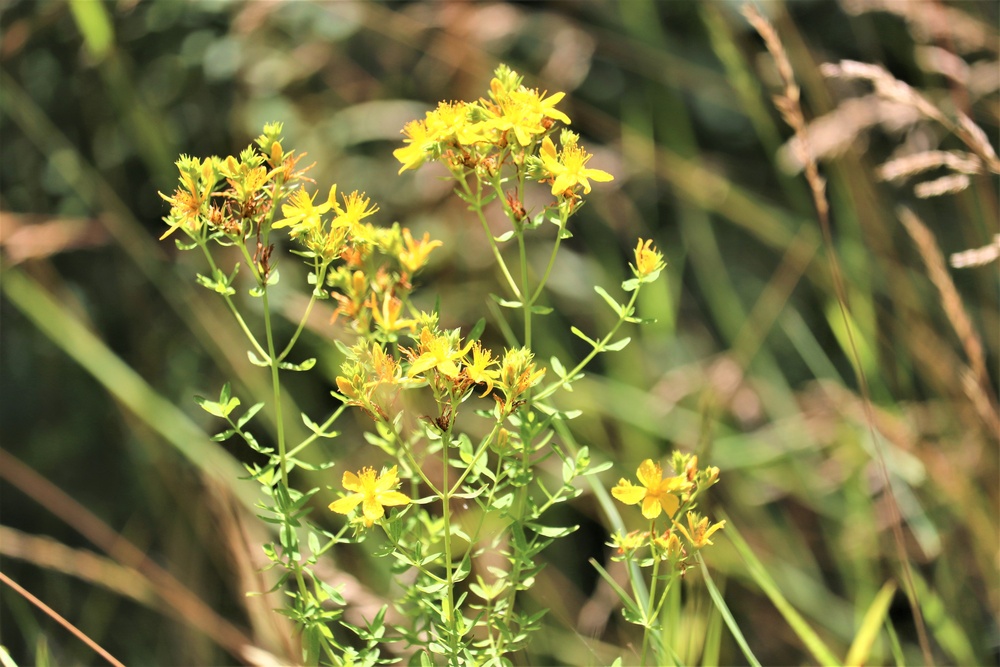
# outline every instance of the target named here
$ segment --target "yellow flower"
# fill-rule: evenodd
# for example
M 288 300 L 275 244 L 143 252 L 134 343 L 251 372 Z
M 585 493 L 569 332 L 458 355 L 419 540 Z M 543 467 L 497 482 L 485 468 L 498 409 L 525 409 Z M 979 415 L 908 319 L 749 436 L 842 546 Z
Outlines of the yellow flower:
M 548 97 L 544 97 L 545 93 L 539 93 L 537 89 L 529 89 L 522 87 L 517 90 L 511 92 L 510 97 L 512 101 L 522 107 L 526 115 L 534 119 L 548 118 L 560 121 L 568 125 L 572 122 L 562 111 L 555 109 L 555 105 L 561 101 L 566 93 L 558 92 Z
M 669 529 L 661 535 L 655 535 L 652 540 L 652 543 L 664 558 L 678 557 L 683 555 L 683 546 L 675 533 Z
M 372 314 L 376 324 L 380 328 L 386 333 L 391 333 L 405 329 L 412 331 L 416 325 L 416 321 L 412 319 L 400 318 L 403 305 L 402 301 L 389 293 L 385 293 L 381 309 L 377 308 L 376 297 L 373 292 L 368 305 L 372 310 Z
M 481 131 L 482 127 L 480 123 L 472 121 L 469 116 L 470 105 L 465 102 L 440 102 L 435 110 L 426 114 L 425 123 L 432 141 L 446 143 L 453 142 L 463 146 L 470 146 L 485 139 Z
M 409 122 L 404 126 L 402 132 L 407 138 L 403 140 L 406 145 L 393 151 L 394 157 L 403 164 L 397 173 L 401 173 L 408 169 L 414 169 L 420 166 L 428 156 L 434 141 L 430 134 L 426 123 L 422 120 L 417 119 Z
M 663 471 L 659 464 L 647 459 L 641 463 L 637 471 L 637 476 L 642 486 L 637 486 L 624 479 L 620 479 L 618 483 L 612 490 L 612 495 L 621 502 L 630 505 L 642 503 L 642 514 L 648 519 L 655 519 L 663 511 L 671 518 L 676 512 L 681 502 L 675 493 L 685 490 L 690 484 L 683 475 L 663 479 Z
M 338 208 L 338 215 L 332 222 L 332 227 L 349 227 L 354 231 L 358 231 L 362 219 L 374 215 L 380 208 L 376 205 L 369 206 L 371 202 L 370 198 L 365 197 L 365 193 L 361 193 L 354 191 L 349 195 L 344 196 L 344 205 L 343 209 Z M 331 189 L 331 198 L 334 192 Z
M 442 374 L 450 378 L 456 378 L 460 372 L 456 362 L 466 355 L 472 346 L 472 342 L 463 349 L 458 349 L 453 343 L 452 339 L 446 335 L 434 335 L 425 327 L 420 333 L 419 355 L 412 359 L 408 374 L 411 378 L 432 369 L 436 369 Z
M 546 373 L 544 368 L 537 368 L 533 361 L 533 353 L 527 348 L 514 348 L 507 351 L 500 365 L 497 381 L 500 388 L 504 393 L 508 404 L 512 404 L 531 388 L 539 383 Z
M 476 383 L 485 383 L 486 388 L 481 396 L 485 396 L 492 391 L 494 382 L 498 379 L 499 373 L 495 370 L 490 370 L 490 366 L 496 365 L 496 360 L 493 359 L 492 354 L 489 350 L 483 348 L 479 342 L 475 340 L 472 350 L 473 356 L 473 360 L 471 364 L 466 366 L 466 372 L 471 380 Z
M 665 265 L 662 254 L 655 249 L 652 245 L 652 240 L 644 240 L 640 238 L 635 249 L 635 258 L 636 262 L 635 267 L 636 275 L 641 278 L 648 276 L 663 269 Z
M 170 227 L 160 238 L 161 241 L 182 226 L 191 231 L 197 231 L 200 226 L 200 217 L 206 204 L 210 199 L 217 180 L 218 158 L 207 158 L 202 161 L 182 155 L 176 164 L 180 173 L 179 179 L 182 187 L 177 187 L 172 198 L 158 192 L 164 200 L 171 204 L 170 215 L 164 219 Z
M 321 215 L 327 212 L 336 205 L 335 198 L 336 184 L 330 190 L 327 200 L 318 206 L 313 205 L 316 194 L 310 195 L 301 189 L 292 194 L 288 203 L 282 206 L 283 218 L 273 223 L 272 227 L 276 229 L 290 226 L 289 236 L 295 237 L 308 230 L 316 230 L 322 227 Z
M 650 535 L 650 531 L 632 531 L 624 535 L 617 533 L 612 536 L 612 546 L 616 547 L 618 555 L 624 555 L 629 554 L 647 545 Z
M 410 272 L 414 273 L 425 265 L 430 252 L 437 247 L 442 246 L 442 242 L 438 240 L 430 241 L 430 234 L 426 232 L 420 242 L 414 241 L 409 229 L 405 228 L 402 231 L 402 236 L 406 247 L 398 255 L 400 263 Z
M 709 538 L 712 534 L 725 527 L 725 521 L 719 522 L 709 527 L 709 519 L 706 517 L 699 518 L 697 514 L 693 512 L 687 512 L 688 529 L 678 523 L 677 527 L 687 538 L 695 548 L 700 548 L 707 545 L 713 545 L 713 543 Z
M 412 502 L 410 498 L 394 489 L 399 485 L 397 466 L 393 466 L 390 470 L 377 477 L 374 468 L 366 467 L 357 474 L 345 471 L 342 481 L 344 488 L 352 492 L 329 505 L 329 510 L 346 515 L 353 511 L 358 505 L 362 505 L 363 520 L 366 526 L 370 527 L 385 515 L 384 506 L 400 506 Z
M 580 147 L 574 144 L 564 145 L 562 150 L 558 155 L 553 143 L 549 137 L 544 137 L 540 152 L 540 157 L 544 168 L 553 179 L 551 193 L 556 196 L 565 196 L 571 193 L 578 186 L 582 186 L 585 195 L 591 191 L 590 180 L 605 182 L 613 180 L 613 176 L 605 171 L 585 167 L 587 163 L 593 156 Z

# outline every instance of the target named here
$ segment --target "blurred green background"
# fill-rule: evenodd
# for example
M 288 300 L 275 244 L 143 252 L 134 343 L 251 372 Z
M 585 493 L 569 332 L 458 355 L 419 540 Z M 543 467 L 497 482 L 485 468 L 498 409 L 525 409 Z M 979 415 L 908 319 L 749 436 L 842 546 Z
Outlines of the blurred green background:
M 997 2 L 764 2 L 795 68 L 808 117 L 842 111 L 827 128 L 838 148 L 822 165 L 861 365 L 871 387 L 875 429 L 869 430 L 809 189 L 780 156 L 790 133 L 769 101 L 780 85 L 772 60 L 733 2 L 310 2 L 15 0 L 0 4 L 0 286 L 1 569 L 128 664 L 230 664 L 252 661 L 233 647 L 251 642 L 287 662 L 295 659 L 287 627 L 270 611 L 281 599 L 244 596 L 267 586 L 257 573 L 264 528 L 244 504 L 252 488 L 236 479 L 245 451 L 206 441 L 218 425 L 194 406 L 193 394 L 213 396 L 228 378 L 239 396 L 268 396 L 267 377 L 247 361 L 243 341 L 220 300 L 193 283 L 199 260 L 158 241 L 178 155 L 238 154 L 269 120 L 284 121 L 286 146 L 309 152 L 319 189 L 364 190 L 382 207 L 377 217 L 444 240 L 421 280 L 426 305 L 440 295 L 450 326 L 468 327 L 486 313 L 497 275 L 481 230 L 432 167 L 396 176 L 400 128 L 439 101 L 484 96 L 495 65 L 506 62 L 539 89 L 568 93 L 562 105 L 599 168 L 615 173 L 615 182 L 595 187 L 558 262 L 548 297 L 559 313 L 545 320 L 535 348 L 540 358 L 581 353 L 568 326 L 597 331 L 612 321 L 590 286 L 617 287 L 637 237 L 653 238 L 670 263 L 662 281 L 642 293 L 641 314 L 658 322 L 635 331 L 626 351 L 604 356 L 561 405 L 585 411 L 572 428 L 598 459 L 616 462 L 605 482 L 633 473 L 640 460 L 680 448 L 723 470 L 706 509 L 744 535 L 785 597 L 840 656 L 846 653 L 866 609 L 885 580 L 902 581 L 879 462 L 885 460 L 905 523 L 905 542 L 936 660 L 943 664 L 996 664 L 998 657 L 998 464 L 996 399 L 1000 292 L 997 265 L 948 271 L 984 351 L 986 375 L 970 372 L 969 335 L 956 332 L 954 310 L 932 281 L 924 257 L 988 245 L 998 230 L 996 175 L 975 175 L 968 190 L 931 199 L 915 198 L 911 183 L 879 182 L 876 167 L 903 149 L 964 148 L 934 122 L 883 113 L 865 124 L 843 109 L 866 89 L 822 78 L 817 65 L 846 58 L 880 64 L 946 110 L 965 110 L 996 147 L 999 128 Z M 528 603 L 553 609 L 524 664 L 607 664 L 637 640 L 585 558 L 608 562 L 608 522 L 587 492 L 561 517 L 582 529 L 545 554 L 550 563 Z M 705 556 L 752 648 L 763 664 L 803 664 L 812 660 L 724 535 Z M 0 585 L 0 641 L 20 664 L 95 664 L 97 656 L 6 586 Z M 303 353 L 319 357 L 318 372 L 287 378 L 292 401 L 315 418 L 329 414 L 339 360 L 328 310 L 313 317 Z M 333 555 L 322 568 L 361 614 L 384 596 L 383 566 L 354 551 Z M 913 616 L 903 593 L 897 593 L 889 613 L 899 650 L 883 630 L 869 663 L 921 662 Z M 332 472 L 299 483 L 333 486 L 364 445 L 365 416 L 349 412 L 338 423 L 344 434 L 313 454 L 339 462 Z M 672 630 L 684 661 L 698 664 L 710 601 L 695 580 L 684 592 L 685 618 Z M 306 297 L 292 260 L 286 258 L 281 286 L 289 318 L 297 319 Z M 902 202 L 929 226 L 937 247 L 919 249 L 896 215 Z M 744 661 L 723 629 L 720 663 Z M 258 426 L 265 441 L 271 424 L 267 410 Z

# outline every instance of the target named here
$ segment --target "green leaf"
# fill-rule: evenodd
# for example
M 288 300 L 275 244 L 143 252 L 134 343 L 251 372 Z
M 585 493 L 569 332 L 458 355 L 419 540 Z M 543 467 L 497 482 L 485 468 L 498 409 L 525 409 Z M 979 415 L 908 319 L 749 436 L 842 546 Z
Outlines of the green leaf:
M 220 403 L 206 399 L 200 396 L 195 396 L 194 399 L 197 404 L 205 411 L 214 416 L 221 418 L 225 418 L 224 407 Z
M 579 337 L 589 343 L 593 347 L 597 348 L 597 343 L 593 340 L 576 327 L 572 325 L 571 332 L 575 335 Z
M 555 526 L 551 527 L 530 523 L 526 526 L 542 537 L 551 538 L 560 538 L 575 532 L 580 527 L 576 525 L 564 527 Z
M 613 343 L 607 344 L 604 348 L 605 351 L 619 351 L 625 348 L 629 343 L 631 339 L 629 336 Z
M 265 404 L 263 402 L 259 402 L 250 407 L 239 419 L 237 422 L 237 427 L 242 429 L 243 426 L 250 421 Z
M 498 243 L 503 243 L 509 240 L 514 236 L 514 230 L 510 230 L 505 232 L 499 236 L 494 237 L 494 241 Z
M 611 307 L 614 312 L 620 316 L 625 308 L 614 299 L 599 285 L 594 285 L 594 291 L 602 297 L 607 304 Z
M 588 469 L 582 474 L 587 475 L 593 475 L 604 471 L 612 467 L 614 463 L 610 461 L 606 461 L 606 462 L 598 464 Z
M 696 558 L 701 568 L 707 588 L 712 599 L 738 645 L 750 664 L 759 667 L 760 663 L 756 658 L 746 641 L 739 626 L 727 606 L 721 593 L 715 585 L 703 560 L 699 554 Z
M 178 238 L 174 238 L 175 244 L 178 249 L 183 251 L 192 250 L 198 246 L 198 242 L 193 242 L 189 244 L 183 242 Z
M 211 440 L 215 442 L 222 442 L 229 439 L 233 435 L 236 433 L 236 429 L 228 429 L 224 431 L 216 434 L 211 437 Z
M 550 358 L 550 365 L 555 373 L 561 378 L 564 378 L 566 375 L 566 370 L 560 361 L 557 357 L 554 356 Z
M 478 340 L 485 330 L 486 324 L 485 318 L 479 318 L 468 334 L 465 340 L 468 342 Z
M 622 289 L 627 292 L 635 291 L 639 286 L 641 282 L 637 279 L 633 278 L 625 281 L 622 284 Z
M 259 359 L 256 355 L 252 350 L 248 350 L 247 352 L 249 360 L 254 365 L 262 367 L 270 367 L 270 362 Z
M 503 307 L 512 308 L 522 308 L 523 304 L 519 301 L 513 301 L 505 299 L 495 294 L 490 294 L 490 297 L 500 305 Z
M 530 311 L 534 314 L 546 315 L 553 312 L 553 308 L 547 306 L 535 305 L 530 307 Z
M 297 371 L 307 371 L 313 368 L 317 362 L 316 358 L 309 358 L 298 364 L 294 364 L 287 362 L 279 362 L 279 368 L 284 370 Z
M 727 521 L 725 535 L 733 545 L 743 560 L 751 578 L 776 607 L 790 627 L 806 647 L 817 663 L 824 665 L 835 665 L 841 662 L 804 618 L 785 597 L 768 571 L 739 533 L 732 521 Z
M 623 614 L 629 622 L 640 624 L 643 615 L 636 603 L 632 598 L 602 566 L 593 558 L 588 560 L 600 575 L 612 588 L 618 596 L 623 605 Z

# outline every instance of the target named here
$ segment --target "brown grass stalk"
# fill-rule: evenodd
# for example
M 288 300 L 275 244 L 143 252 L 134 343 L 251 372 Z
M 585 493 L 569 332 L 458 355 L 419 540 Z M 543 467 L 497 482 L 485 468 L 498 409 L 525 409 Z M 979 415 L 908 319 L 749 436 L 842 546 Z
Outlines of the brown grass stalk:
M 924 620 L 917 597 L 902 527 L 901 513 L 893 491 L 883 450 L 877 434 L 868 383 L 859 356 L 850 317 L 842 274 L 834 248 L 829 218 L 829 206 L 825 190 L 826 183 L 819 173 L 818 166 L 807 144 L 806 123 L 799 101 L 800 93 L 794 77 L 794 73 L 779 36 L 771 24 L 751 4 L 743 5 L 743 14 L 761 36 L 775 61 L 784 83 L 784 94 L 775 96 L 774 104 L 798 139 L 799 156 L 803 163 L 805 176 L 810 189 L 823 237 L 835 292 L 850 346 L 856 378 L 862 395 L 866 421 L 886 491 L 886 496 L 897 553 L 903 572 L 904 586 L 913 615 L 920 645 L 925 664 L 932 665 L 933 660 Z M 889 80 L 876 76 L 876 93 L 880 85 L 899 97 L 898 101 L 926 102 L 921 112 L 935 114 L 941 113 L 913 90 L 889 76 Z M 872 73 L 863 63 L 854 63 L 867 72 Z
M 0 479 L 20 490 L 81 534 L 123 566 L 133 569 L 145 578 L 151 587 L 178 619 L 204 633 L 234 656 L 251 664 L 280 664 L 273 655 L 261 662 L 260 657 L 270 654 L 256 646 L 246 634 L 220 616 L 170 573 L 148 558 L 141 550 L 64 492 L 4 449 L 0 449 Z
M 961 383 L 975 406 L 994 405 L 984 413 L 981 407 L 977 410 L 993 434 L 997 433 L 997 409 L 992 398 L 993 394 L 986 366 L 982 342 L 969 317 L 959 294 L 947 269 L 944 258 L 931 231 L 910 209 L 900 206 L 897 210 L 897 214 L 914 243 L 927 269 L 929 278 L 939 293 L 942 307 L 965 352 L 975 381 L 971 383 L 965 381 Z
M 82 631 L 39 599 L 0 571 L 0 581 L 8 586 L 57 622 L 106 660 L 110 664 L 116 667 L 125 667 L 124 665 Z

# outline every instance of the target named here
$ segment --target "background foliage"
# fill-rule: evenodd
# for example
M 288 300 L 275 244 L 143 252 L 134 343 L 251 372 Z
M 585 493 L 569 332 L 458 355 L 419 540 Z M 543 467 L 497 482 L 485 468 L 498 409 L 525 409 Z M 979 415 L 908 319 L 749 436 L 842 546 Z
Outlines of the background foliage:
M 242 395 L 268 395 L 222 305 L 192 282 L 197 260 L 158 242 L 177 153 L 229 155 L 243 148 L 268 120 L 283 120 L 289 145 L 309 152 L 317 182 L 366 191 L 382 208 L 378 217 L 445 240 L 423 278 L 427 308 L 438 295 L 464 328 L 486 313 L 495 270 L 480 231 L 432 168 L 396 176 L 400 128 L 439 100 L 476 98 L 499 61 L 508 63 L 541 89 L 567 91 L 564 107 L 595 161 L 617 179 L 593 193 L 556 268 L 549 299 L 567 319 L 550 316 L 535 347 L 543 357 L 578 345 L 568 326 L 597 327 L 611 314 L 595 305 L 590 285 L 619 283 L 636 236 L 653 237 L 668 259 L 667 277 L 642 294 L 641 312 L 659 322 L 633 332 L 633 345 L 592 370 L 564 406 L 584 410 L 573 431 L 596 455 L 616 462 L 607 484 L 676 446 L 723 470 L 709 513 L 725 512 L 788 600 L 840 655 L 846 652 L 869 605 L 886 580 L 901 578 L 878 460 L 884 457 L 905 522 L 906 546 L 937 661 L 961 665 L 997 661 L 997 367 L 1000 327 L 997 265 L 950 271 L 961 303 L 942 295 L 925 257 L 987 245 L 997 231 L 997 178 L 978 175 L 963 192 L 930 199 L 915 198 L 910 184 L 880 182 L 875 169 L 901 148 L 959 147 L 939 125 L 890 115 L 863 122 L 843 109 L 856 88 L 822 78 L 817 64 L 848 58 L 882 65 L 945 109 L 964 109 L 997 145 L 997 3 L 765 2 L 796 71 L 809 118 L 840 110 L 826 130 L 837 149 L 822 163 L 862 367 L 871 386 L 875 429 L 867 425 L 808 187 L 787 165 L 787 130 L 769 101 L 779 84 L 773 62 L 734 4 L 706 2 L 410 3 L 24 0 L 0 8 L 0 209 L 3 252 L 0 355 L 0 417 L 2 425 L 0 570 L 50 604 L 127 664 L 217 664 L 235 661 L 231 648 L 245 639 L 279 656 L 295 656 L 271 599 L 243 595 L 261 589 L 259 523 L 247 510 L 234 456 L 202 435 L 216 427 L 190 397 L 215 394 L 227 377 Z M 607 526 L 595 500 L 585 493 L 569 510 L 584 528 L 545 555 L 549 563 L 529 604 L 550 607 L 549 624 L 526 663 L 606 664 L 634 640 L 585 556 L 608 564 Z M 808 662 L 808 654 L 727 539 L 721 538 L 709 563 L 754 651 L 764 664 Z M 0 587 L 0 639 L 20 664 L 93 662 L 92 653 L 6 587 Z M 329 393 L 340 362 L 328 311 L 315 315 L 306 343 L 323 372 L 287 380 L 295 402 L 315 415 L 334 409 Z M 350 551 L 324 564 L 359 616 L 381 604 L 382 564 Z M 361 414 L 348 413 L 324 454 L 346 469 L 356 469 Z M 889 611 L 906 662 L 920 661 L 912 614 L 901 592 Z M 907 203 L 933 233 L 920 244 L 899 222 L 897 204 Z M 289 261 L 283 269 L 289 315 L 296 319 L 305 298 Z M 987 377 L 969 376 L 970 336 L 982 339 Z M 706 627 L 677 627 L 692 643 L 685 662 L 699 662 Z M 714 659 L 730 664 L 743 658 L 724 635 Z M 892 662 L 891 638 L 883 632 L 871 662 Z M 682 604 L 703 607 L 711 603 L 694 580 Z M 967 311 L 973 329 L 956 328 L 955 307 Z M 335 484 L 331 473 L 302 484 Z

